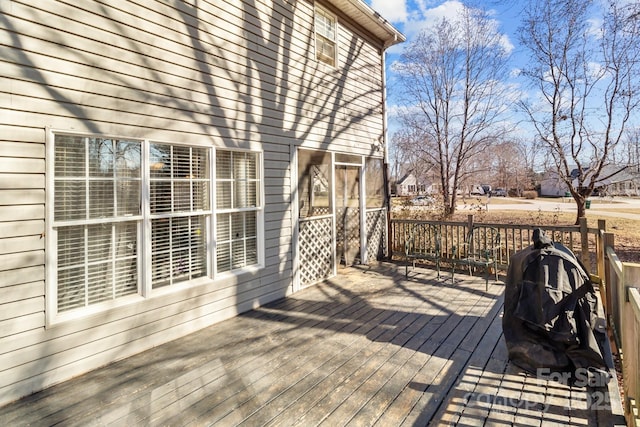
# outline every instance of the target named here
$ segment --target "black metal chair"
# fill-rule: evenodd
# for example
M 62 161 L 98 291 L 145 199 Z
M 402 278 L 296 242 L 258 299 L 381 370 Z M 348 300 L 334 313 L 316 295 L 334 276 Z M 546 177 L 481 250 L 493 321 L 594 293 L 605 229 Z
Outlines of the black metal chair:
M 452 270 L 452 281 L 454 280 L 455 270 L 458 265 L 467 266 L 471 276 L 474 268 L 484 268 L 486 273 L 485 277 L 486 283 L 486 289 L 488 290 L 489 273 L 489 268 L 492 267 L 495 274 L 495 280 L 498 281 L 498 273 L 497 264 L 501 249 L 502 243 L 502 239 L 499 231 L 495 228 L 491 227 L 478 226 L 472 228 L 467 234 L 465 240 L 459 248 L 455 246 L 453 247 Z

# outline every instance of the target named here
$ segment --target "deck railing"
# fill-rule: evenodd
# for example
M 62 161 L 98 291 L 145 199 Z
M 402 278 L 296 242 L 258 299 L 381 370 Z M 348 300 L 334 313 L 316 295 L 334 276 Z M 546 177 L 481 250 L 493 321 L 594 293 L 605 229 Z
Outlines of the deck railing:
M 471 214 L 466 222 L 423 221 L 402 219 L 393 219 L 390 224 L 390 248 L 393 256 L 403 259 L 406 239 L 410 236 L 416 224 L 432 224 L 441 228 L 441 257 L 444 262 L 460 254 L 454 254 L 454 248 L 459 248 L 470 228 L 474 226 L 499 229 L 502 236 L 503 247 L 499 257 L 499 267 L 507 269 L 510 255 L 531 245 L 533 228 L 541 228 L 556 242 L 560 242 L 573 251 L 598 283 L 607 319 L 608 327 L 612 330 L 622 365 L 625 415 L 629 426 L 640 427 L 640 264 L 621 262 L 615 253 L 614 246 L 614 234 L 606 232 L 606 222 L 599 219 L 597 228 L 587 228 L 586 218 L 576 226 L 534 226 L 530 225 L 475 223 Z
M 603 250 L 601 254 L 604 267 L 603 282 L 600 287 L 601 292 L 609 327 L 612 330 L 622 365 L 624 400 L 624 407 L 627 424 L 636 427 L 640 426 L 639 404 L 640 398 L 640 264 L 623 262 L 620 261 L 614 250 L 614 238 L 613 234 L 602 231 L 600 237 Z
M 506 269 L 511 255 L 529 246 L 532 242 L 533 226 L 529 225 L 481 223 L 474 222 L 473 215 L 469 215 L 467 222 L 422 221 L 405 219 L 395 219 L 391 220 L 390 241 L 391 254 L 396 257 L 404 256 L 404 244 L 415 224 L 433 224 L 440 227 L 442 241 L 441 246 L 441 259 L 445 262 L 460 254 L 454 254 L 454 249 L 461 248 L 468 231 L 473 227 L 495 228 L 500 232 L 503 244 L 498 261 L 499 267 Z M 545 232 L 550 237 L 556 242 L 560 242 L 572 250 L 583 263 L 590 273 L 597 274 L 596 256 L 596 250 L 598 230 L 605 227 L 593 228 L 587 228 L 586 218 L 577 226 L 540 226 Z

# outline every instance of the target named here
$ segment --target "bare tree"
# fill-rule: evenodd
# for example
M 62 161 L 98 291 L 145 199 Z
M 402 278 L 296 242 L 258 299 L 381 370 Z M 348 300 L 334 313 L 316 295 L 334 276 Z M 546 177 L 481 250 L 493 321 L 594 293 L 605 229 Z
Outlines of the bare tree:
M 618 154 L 620 164 L 627 164 L 630 171 L 636 174 L 640 173 L 640 127 L 635 127 L 627 130 L 622 146 Z
M 501 139 L 504 129 L 499 123 L 505 111 L 506 87 L 500 82 L 505 73 L 509 50 L 494 21 L 482 10 L 464 8 L 455 21 L 442 20 L 435 27 L 424 31 L 410 44 L 406 47 L 401 61 L 395 66 L 403 85 L 403 101 L 405 106 L 400 115 L 400 120 L 404 127 L 405 145 L 409 145 L 416 158 L 425 158 L 425 164 L 436 165 L 439 169 L 440 186 L 444 203 L 444 215 L 450 215 L 455 212 L 457 191 L 460 185 L 467 180 L 470 165 L 474 157 L 488 148 L 493 142 Z
M 509 140 L 496 144 L 495 155 L 491 156 L 492 164 L 491 168 L 494 172 L 494 177 L 492 184 L 495 186 L 504 188 L 508 190 L 513 190 L 516 194 L 521 194 L 523 190 L 531 187 L 530 160 L 531 147 L 518 140 Z
M 530 2 L 525 12 L 525 21 L 520 33 L 522 45 L 529 51 L 531 58 L 529 67 L 522 73 L 529 79 L 539 96 L 522 104 L 551 158 L 560 178 L 566 185 L 577 205 L 576 224 L 579 218 L 585 216 L 585 201 L 592 194 L 597 182 L 613 175 L 603 176 L 615 148 L 621 141 L 627 126 L 638 106 L 640 53 L 639 45 L 638 20 L 633 18 L 633 10 L 614 0 L 604 3 L 585 0 L 538 0 Z M 601 22 L 598 27 L 593 22 Z

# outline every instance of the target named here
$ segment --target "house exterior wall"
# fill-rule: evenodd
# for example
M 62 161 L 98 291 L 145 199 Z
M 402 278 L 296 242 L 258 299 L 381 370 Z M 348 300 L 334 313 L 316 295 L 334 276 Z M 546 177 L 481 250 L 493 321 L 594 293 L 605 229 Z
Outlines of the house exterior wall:
M 417 194 L 417 178 L 412 174 L 408 174 L 402 181 L 397 184 L 396 189 L 396 194 L 399 196 L 406 196 L 413 195 Z
M 295 146 L 379 157 L 372 145 L 383 135 L 381 43 L 328 4 L 327 8 L 337 16 L 339 41 L 338 65 L 334 68 L 315 60 L 313 26 L 313 1 L 252 1 L 166 2 L 161 0 L 65 3 L 49 0 L 34 2 L 7 0 L 0 2 L 1 77 L 0 177 L 0 404 L 4 403 L 184 335 L 286 295 L 292 292 L 292 198 L 291 154 Z M 149 293 L 117 307 L 82 314 L 61 322 L 47 316 L 48 271 L 54 269 L 49 248 L 56 243 L 48 240 L 47 193 L 53 192 L 48 149 L 55 131 L 102 137 L 119 137 L 217 148 L 257 150 L 262 156 L 264 210 L 262 246 L 264 265 L 230 274 L 213 274 L 169 291 Z

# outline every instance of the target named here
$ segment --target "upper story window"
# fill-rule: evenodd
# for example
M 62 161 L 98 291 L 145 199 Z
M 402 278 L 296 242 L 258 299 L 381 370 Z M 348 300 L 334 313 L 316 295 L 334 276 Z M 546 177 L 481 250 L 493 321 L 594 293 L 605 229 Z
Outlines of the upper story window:
M 322 9 L 317 7 L 315 10 L 315 28 L 316 58 L 320 61 L 327 63 L 328 65 L 335 66 L 337 61 L 337 24 L 336 17 Z
M 264 261 L 262 227 L 263 219 L 261 166 L 262 156 L 257 152 L 216 149 L 214 165 L 211 160 L 214 156 L 213 148 L 182 144 L 158 143 L 142 140 L 61 134 L 55 132 L 49 158 L 51 175 L 49 181 L 53 189 L 49 202 L 51 218 L 47 234 L 49 255 L 47 289 L 47 317 L 49 321 L 58 320 L 60 315 L 73 317 L 109 307 L 126 297 L 149 297 L 155 290 L 193 281 L 220 273 L 260 266 Z

